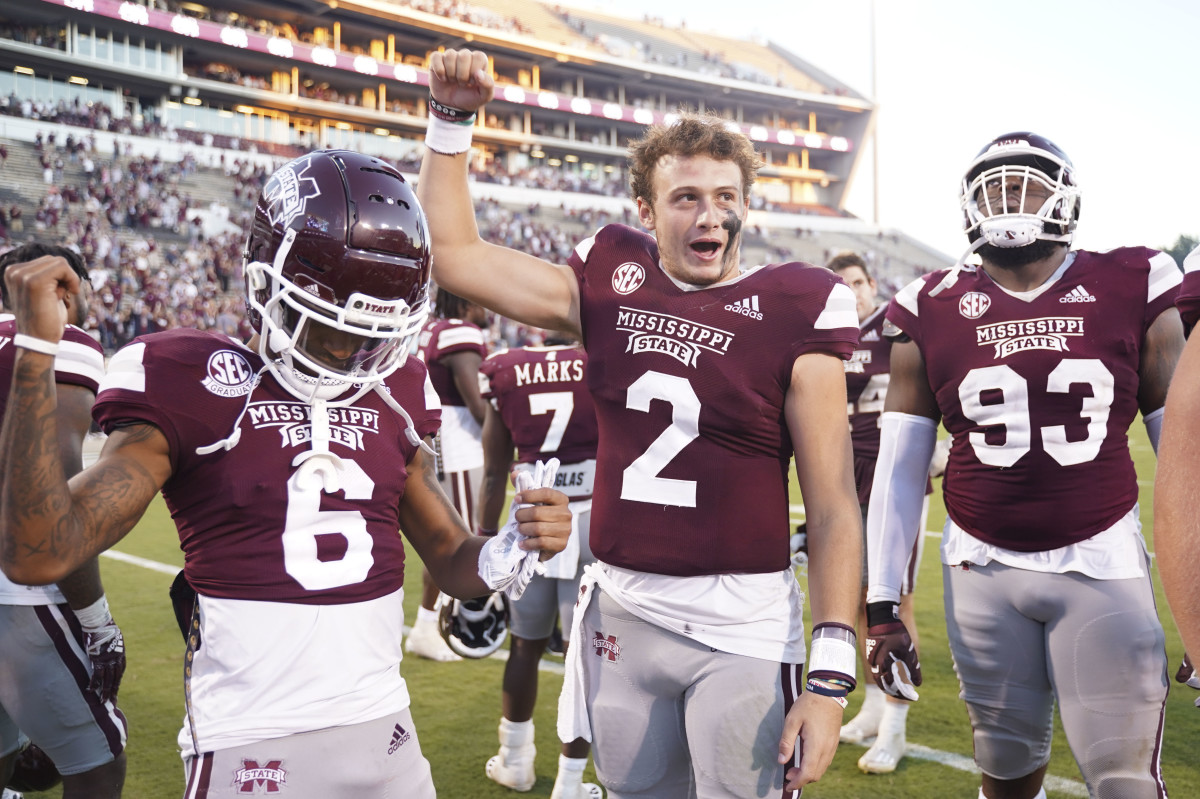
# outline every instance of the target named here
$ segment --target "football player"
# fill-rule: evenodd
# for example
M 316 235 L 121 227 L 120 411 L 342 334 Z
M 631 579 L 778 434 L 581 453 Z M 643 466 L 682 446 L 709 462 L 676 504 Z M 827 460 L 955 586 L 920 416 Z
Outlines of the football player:
M 347 151 L 316 151 L 285 164 L 268 180 L 259 197 L 245 252 L 248 312 L 256 332 L 246 344 L 216 333 L 179 329 L 141 337 L 113 356 L 93 413 L 109 435 L 98 461 L 67 483 L 55 447 L 53 357 L 63 346 L 62 295 L 77 291 L 78 275 L 56 260 L 11 267 L 5 279 L 16 300 L 15 374 L 0 447 L 26 455 L 0 463 L 0 564 L 16 582 L 52 583 L 127 534 L 160 490 L 178 526 L 187 582 L 195 591 L 185 662 L 185 721 L 179 740 L 185 762 L 187 797 L 230 797 L 260 790 L 309 798 L 337 796 L 434 796 L 433 781 L 413 725 L 400 663 L 404 556 L 401 530 L 445 591 L 455 596 L 474 597 L 501 586 L 513 547 L 501 552 L 471 534 L 439 487 L 424 439 L 438 428 L 438 403 L 420 359 L 405 357 L 426 313 L 430 255 L 424 214 L 403 175 L 383 161 Z M 523 535 L 516 552 L 551 554 L 562 549 L 570 527 L 565 495 L 540 487 L 524 493 L 517 515 Z
M 1194 571 L 1195 553 L 1200 545 L 1200 523 L 1195 512 L 1194 491 L 1200 480 L 1200 463 L 1195 454 L 1196 441 L 1200 441 L 1200 337 L 1190 334 L 1167 397 L 1163 422 L 1163 434 L 1155 486 L 1154 529 L 1156 554 L 1164 588 L 1185 647 L 1188 651 L 1200 651 L 1200 584 Z M 1176 305 L 1186 329 L 1192 331 L 1200 317 L 1200 250 L 1199 246 L 1185 258 L 1183 279 Z M 1175 679 L 1194 688 L 1200 688 L 1200 680 L 1186 654 Z
M 594 406 L 585 381 L 587 355 L 579 346 L 559 334 L 548 335 L 543 346 L 528 346 L 491 354 L 479 369 L 488 406 L 483 428 L 485 468 L 479 499 L 480 535 L 495 535 L 516 448 L 517 470 L 530 470 L 537 461 L 557 457 L 560 462 L 557 485 L 571 500 L 574 528 L 567 549 L 545 563 L 546 575 L 534 577 L 523 597 L 511 603 L 509 622 L 511 644 L 504 674 L 499 754 L 487 761 L 486 773 L 492 780 L 517 790 L 529 790 L 534 784 L 534 728 L 532 717 L 538 694 L 538 667 L 559 617 L 569 631 L 583 567 L 594 561 L 589 542 L 591 500 L 595 476 L 597 428 Z M 581 781 L 591 747 L 585 739 L 563 743 L 552 799 L 603 799 L 599 786 Z
M 887 313 L 894 341 L 879 455 L 868 519 L 868 615 L 872 673 L 885 692 L 916 698 L 905 681 L 919 682 L 915 652 L 896 610 L 904 561 L 918 530 L 921 496 L 939 419 L 953 437 L 943 487 L 948 516 L 941 547 L 949 641 L 973 730 L 975 760 L 983 774 L 980 796 L 989 799 L 1044 797 L 1043 780 L 1050 754 L 1054 702 L 1091 796 L 1164 797 L 1159 758 L 1167 680 L 1164 638 L 1154 604 L 1149 561 L 1138 518 L 1138 486 L 1126 435 L 1140 408 L 1151 442 L 1157 447 L 1166 391 L 1183 342 L 1182 324 L 1173 304 L 1181 274 L 1170 255 L 1137 246 L 1100 253 L 1069 249 L 1079 214 L 1080 191 L 1072 164 L 1063 151 L 1043 136 L 1022 132 L 1004 135 L 986 145 L 965 172 L 960 195 L 966 232 L 983 263 L 935 272 L 913 282 L 893 298 Z
M 481 482 L 484 462 L 480 439 L 486 404 L 480 394 L 479 366 L 488 353 L 482 327 L 487 325 L 486 310 L 444 290 L 437 290 L 434 302 L 434 312 L 418 336 L 418 354 L 425 364 L 442 406 L 442 425 L 433 442 L 437 457 L 436 469 L 444 491 L 469 527 L 475 523 L 474 501 Z M 405 645 L 408 652 L 437 661 L 460 660 L 439 633 L 437 602 L 440 591 L 426 568 L 423 572 L 423 593 L 416 619 Z
M 24 746 L 31 740 L 55 762 L 64 779 L 63 797 L 120 797 L 125 777 L 127 723 L 115 703 L 126 662 L 123 635 L 110 614 L 97 558 L 91 557 L 56 584 L 41 586 L 17 585 L 0 572 L 0 787 L 7 784 Z M 59 352 L 49 363 L 58 401 L 55 412 L 58 435 L 55 444 L 65 477 L 72 476 L 82 468 L 82 443 L 91 423 L 90 412 L 104 369 L 103 353 L 95 340 L 82 329 L 87 317 L 87 268 L 81 255 L 64 247 L 33 242 L 0 255 L 0 276 L 20 264 L 33 263 L 69 269 L 78 279 L 77 289 L 63 294 L 66 326 Z M 5 407 L 17 352 L 15 319 L 6 313 L 0 317 L 0 408 Z M 0 284 L 5 308 L 13 308 L 6 288 Z
M 431 56 L 431 114 L 418 189 L 430 209 L 438 284 L 523 324 L 567 332 L 583 341 L 599 431 L 590 543 L 598 563 L 586 569 L 571 636 L 559 716 L 560 740 L 591 739 L 598 776 L 612 796 L 763 795 L 786 784 L 789 794 L 822 776 L 836 748 L 846 694 L 854 687 L 856 614 L 861 562 L 861 523 L 855 496 L 842 364 L 858 338 L 853 294 L 831 271 L 798 262 L 743 269 L 739 249 L 759 159 L 749 140 L 716 117 L 684 115 L 673 125 L 653 126 L 631 147 L 632 192 L 645 233 L 613 223 L 579 244 L 565 266 L 482 241 L 476 228 L 467 177 L 472 119 L 495 90 L 484 52 L 449 50 Z M 788 462 L 794 452 L 807 512 L 814 641 L 804 681 L 803 597 L 790 566 Z
M 854 455 L 855 478 L 861 512 L 865 523 L 879 445 L 879 419 L 883 409 L 889 382 L 889 358 L 891 343 L 882 333 L 886 304 L 879 304 L 877 282 L 869 273 L 864 258 L 853 252 L 842 252 L 825 265 L 843 278 L 855 295 L 859 326 L 859 343 L 850 360 L 845 363 L 848 406 Z M 876 685 L 868 683 L 859 713 L 840 730 L 840 741 L 870 746 L 856 764 L 864 773 L 892 773 L 904 755 L 906 743 L 906 719 L 909 703 L 905 700 L 888 696 Z M 900 615 L 917 646 L 917 639 L 912 596 L 923 550 L 924 535 L 917 535 L 905 570 L 901 588 Z M 866 631 L 865 602 L 859 613 L 859 631 Z M 929 504 L 926 498 L 918 528 L 923 532 Z M 862 573 L 863 597 L 867 584 L 867 572 L 864 558 Z

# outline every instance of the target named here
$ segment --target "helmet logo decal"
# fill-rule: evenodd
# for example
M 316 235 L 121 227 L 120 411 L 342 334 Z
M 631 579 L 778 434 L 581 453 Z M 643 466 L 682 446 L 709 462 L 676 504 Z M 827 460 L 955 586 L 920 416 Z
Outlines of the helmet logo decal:
M 990 306 L 991 299 L 985 294 L 978 292 L 969 292 L 962 297 L 959 302 L 959 310 L 962 316 L 969 319 L 976 319 L 982 316 Z
M 231 350 L 221 350 L 214 353 L 209 357 L 206 369 L 207 374 L 201 383 L 207 390 L 216 395 L 224 397 L 244 396 L 252 390 L 255 383 L 256 374 L 246 358 L 241 353 Z
M 290 163 L 279 169 L 273 176 L 264 190 L 264 199 L 268 202 L 267 214 L 271 224 L 287 229 L 296 218 L 304 214 L 308 201 L 321 195 L 316 179 L 303 176 L 311 166 L 311 158 L 304 158 Z
M 614 272 L 612 278 L 613 290 L 622 295 L 627 295 L 635 291 L 642 286 L 646 278 L 645 270 L 640 264 L 633 262 L 627 262 L 619 266 Z

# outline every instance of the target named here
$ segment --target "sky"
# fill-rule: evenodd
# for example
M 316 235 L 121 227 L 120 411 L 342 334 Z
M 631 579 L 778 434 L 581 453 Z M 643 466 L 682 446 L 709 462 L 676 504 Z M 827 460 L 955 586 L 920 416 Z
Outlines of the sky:
M 986 143 L 1004 133 L 1028 129 L 1050 139 L 1071 157 L 1082 192 L 1081 215 L 1073 246 L 1097 250 L 1136 245 L 1160 248 L 1172 245 L 1181 234 L 1200 235 L 1200 1 L 1171 0 L 875 0 L 876 77 L 872 91 L 870 0 L 604 0 L 603 10 L 636 18 L 648 13 L 699 30 L 772 40 L 878 103 L 879 224 L 902 231 L 954 258 L 966 247 L 957 195 L 965 167 Z M 861 143 L 867 151 L 848 196 L 847 209 L 863 219 L 874 219 L 871 142 Z M 601 7 L 587 0 L 572 0 L 574 5 Z

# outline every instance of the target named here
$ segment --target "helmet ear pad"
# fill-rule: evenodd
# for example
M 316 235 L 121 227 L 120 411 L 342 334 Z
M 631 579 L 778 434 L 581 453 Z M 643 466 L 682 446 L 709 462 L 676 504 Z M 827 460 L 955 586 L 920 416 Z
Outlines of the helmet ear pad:
M 509 601 L 506 595 L 501 592 L 495 592 L 488 596 L 465 600 L 456 599 L 443 595 L 438 599 L 438 619 L 439 631 L 451 650 L 465 658 L 478 659 L 487 657 L 499 650 L 506 640 L 508 633 Z

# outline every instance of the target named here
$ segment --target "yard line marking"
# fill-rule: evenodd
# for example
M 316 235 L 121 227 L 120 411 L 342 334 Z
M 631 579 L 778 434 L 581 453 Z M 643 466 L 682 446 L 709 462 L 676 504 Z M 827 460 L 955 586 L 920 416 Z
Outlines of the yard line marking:
M 909 743 L 906 748 L 905 756 L 929 761 L 969 773 L 980 774 L 979 770 L 971 758 L 930 748 L 922 745 Z M 1085 785 L 1077 781 L 1046 774 L 1043 783 L 1048 792 L 1059 793 L 1074 797 L 1087 797 L 1088 793 Z
M 167 575 L 174 576 L 179 572 L 181 567 L 173 566 L 115 550 L 110 549 L 100 553 L 102 556 L 152 570 Z

